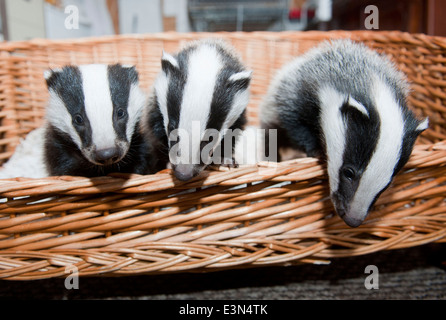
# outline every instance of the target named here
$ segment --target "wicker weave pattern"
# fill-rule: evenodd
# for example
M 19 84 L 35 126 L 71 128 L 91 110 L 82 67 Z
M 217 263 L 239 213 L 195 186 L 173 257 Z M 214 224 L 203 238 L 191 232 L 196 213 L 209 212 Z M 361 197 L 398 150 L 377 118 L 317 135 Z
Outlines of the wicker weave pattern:
M 70 64 L 118 62 L 137 65 L 142 86 L 148 91 L 160 67 L 161 49 L 174 53 L 185 41 L 214 36 L 226 38 L 237 48 L 246 64 L 253 70 L 252 97 L 249 107 L 250 125 L 258 125 L 257 106 L 264 94 L 275 71 L 294 56 L 301 54 L 321 41 L 332 38 L 351 37 L 390 55 L 413 83 L 410 104 L 416 114 L 430 117 L 430 129 L 422 134 L 408 163 L 389 189 L 380 197 L 373 211 L 363 225 L 357 228 L 349 228 L 334 213 L 328 194 L 328 184 L 324 165 L 311 158 L 293 160 L 275 165 L 264 163 L 231 170 L 218 169 L 209 170 L 206 177 L 185 183 L 174 180 L 167 170 L 154 175 L 116 175 L 90 179 L 70 176 L 41 179 L 23 179 L 0 180 L 0 197 L 6 199 L 0 205 L 0 278 L 22 280 L 66 276 L 66 267 L 74 264 L 82 275 L 115 275 L 215 270 L 263 265 L 324 262 L 333 257 L 352 256 L 446 240 L 446 94 L 446 39 L 394 32 L 362 32 L 315 32 L 187 34 L 170 33 L 149 35 L 107 37 L 64 41 L 33 40 L 29 42 L 5 43 L 0 45 L 0 160 L 4 161 L 9 158 L 22 137 L 41 124 L 47 96 L 43 75 L 44 69 Z

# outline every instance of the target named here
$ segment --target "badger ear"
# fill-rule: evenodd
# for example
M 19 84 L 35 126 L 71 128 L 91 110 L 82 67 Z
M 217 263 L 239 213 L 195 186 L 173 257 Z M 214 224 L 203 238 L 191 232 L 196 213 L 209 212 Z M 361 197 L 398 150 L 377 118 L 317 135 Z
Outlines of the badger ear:
M 360 112 L 365 116 L 368 118 L 369 118 L 369 113 L 365 106 L 353 98 L 354 97 L 349 96 L 347 103 L 349 106 L 354 108 Z
M 167 74 L 170 71 L 177 70 L 179 69 L 179 65 L 177 60 L 171 55 L 163 50 L 161 61 L 163 71 Z
M 135 66 L 133 65 L 126 64 L 121 66 L 127 71 L 129 79 L 131 80 L 131 83 L 138 83 L 138 73 Z
M 429 120 L 427 116 L 424 120 L 420 121 L 418 125 L 415 130 L 419 133 L 420 133 L 427 129 L 429 125 Z
M 249 80 L 251 79 L 252 71 L 250 70 L 247 70 L 243 71 L 233 74 L 229 77 L 229 81 L 236 82 L 234 81 L 245 80 Z
M 231 75 L 228 79 L 229 82 L 234 85 L 234 84 L 241 89 L 246 89 L 249 85 L 251 79 L 252 71 L 250 70 L 245 70 Z
M 53 82 L 52 80 L 54 75 L 58 73 L 62 72 L 62 69 L 58 68 L 53 68 L 55 69 L 49 69 L 45 70 L 43 74 L 46 81 L 48 87 L 50 87 Z
M 46 80 L 47 80 L 52 76 L 53 72 L 51 69 L 47 69 L 49 70 L 45 70 L 43 74 L 45 79 Z

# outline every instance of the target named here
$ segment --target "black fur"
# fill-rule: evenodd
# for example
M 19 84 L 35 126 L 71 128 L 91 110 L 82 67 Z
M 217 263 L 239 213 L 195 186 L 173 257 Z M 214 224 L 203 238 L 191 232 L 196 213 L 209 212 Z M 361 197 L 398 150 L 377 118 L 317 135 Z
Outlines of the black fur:
M 111 97 L 113 105 L 113 126 L 117 136 L 122 140 L 127 141 L 126 133 L 128 116 L 127 110 L 131 84 L 132 85 L 138 82 L 138 76 L 134 67 L 130 68 L 123 68 L 120 64 L 108 65 L 108 78 Z
M 163 116 L 161 112 L 155 95 L 150 98 L 149 104 L 153 104 L 155 106 L 151 110 L 148 117 L 148 126 L 149 130 L 147 130 L 146 135 L 147 135 L 146 140 L 151 142 L 153 149 L 152 151 L 153 165 L 156 171 L 159 171 L 166 168 L 166 166 L 169 161 L 169 147 L 168 138 L 164 127 L 164 123 Z
M 231 105 L 235 95 L 239 91 L 247 89 L 251 79 L 243 79 L 236 81 L 230 81 L 229 77 L 234 74 L 243 71 L 243 68 L 238 64 L 234 60 L 234 64 L 227 64 L 220 74 L 215 85 L 215 90 L 212 97 L 211 108 L 208 121 L 206 127 L 208 129 L 215 129 L 220 130 L 230 110 Z M 236 128 L 242 129 L 244 125 L 241 127 Z M 244 122 L 246 124 L 246 118 Z
M 88 161 L 82 154 L 77 146 L 67 134 L 50 125 L 47 128 L 45 140 L 45 152 L 44 154 L 48 172 L 52 176 L 68 175 L 75 176 L 95 177 L 109 174 L 115 172 L 143 174 L 154 173 L 155 169 L 150 161 L 151 157 L 151 147 L 138 130 L 134 132 L 129 150 L 124 158 L 119 162 L 109 166 L 103 166 L 94 164 Z
M 186 83 L 187 79 L 187 56 L 183 53 L 184 54 L 179 54 L 176 58 L 178 62 L 178 68 L 170 64 L 170 62 L 163 60 L 162 63 L 162 68 L 164 72 L 168 75 L 170 80 L 167 95 L 167 106 L 169 118 L 168 127 L 168 135 L 172 131 L 178 128 L 179 122 L 180 108 L 181 100 L 183 95 L 184 87 Z

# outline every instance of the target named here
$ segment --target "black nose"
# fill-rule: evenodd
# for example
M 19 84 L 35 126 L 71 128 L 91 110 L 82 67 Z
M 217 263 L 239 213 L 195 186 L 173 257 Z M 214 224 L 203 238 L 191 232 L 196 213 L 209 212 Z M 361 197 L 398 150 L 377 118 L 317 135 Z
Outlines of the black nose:
M 341 217 L 348 226 L 353 227 L 357 227 L 361 225 L 363 221 L 364 220 L 352 216 L 352 213 L 349 213 L 341 206 L 337 208 L 336 209 L 337 214 Z
M 348 215 L 344 214 L 344 216 L 342 216 L 342 218 L 347 225 L 351 227 L 355 228 L 361 225 L 363 221 L 362 219 L 355 218 Z
M 180 164 L 173 167 L 173 171 L 176 178 L 182 181 L 187 181 L 198 175 L 198 173 L 195 169 L 195 165 L 188 165 Z
M 99 164 L 104 165 L 110 165 L 118 161 L 120 157 L 120 154 L 118 148 L 113 147 L 111 148 L 101 149 L 95 151 L 95 159 Z

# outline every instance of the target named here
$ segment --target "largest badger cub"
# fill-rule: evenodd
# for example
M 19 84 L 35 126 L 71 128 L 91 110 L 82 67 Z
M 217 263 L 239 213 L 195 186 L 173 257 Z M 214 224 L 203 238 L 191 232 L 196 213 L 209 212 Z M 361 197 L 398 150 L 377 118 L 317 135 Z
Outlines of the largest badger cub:
M 290 147 L 303 152 L 310 156 L 320 156 L 326 159 L 332 201 L 337 212 L 349 226 L 356 227 L 362 223 L 379 195 L 388 187 L 392 179 L 408 160 L 417 137 L 428 125 L 427 118 L 419 122 L 405 104 L 409 86 L 404 77 L 389 60 L 361 44 L 346 40 L 337 40 L 320 46 L 297 58 L 282 69 L 272 83 L 268 93 L 260 108 L 262 127 L 269 129 L 274 128 L 278 130 L 278 147 Z
M 148 143 L 142 136 L 139 125 L 140 116 L 146 102 L 146 97 L 138 85 L 138 74 L 134 67 L 128 67 L 117 64 L 111 65 L 91 64 L 78 66 L 66 66 L 61 69 L 50 70 L 45 73 L 46 80 L 50 96 L 46 112 L 46 127 L 44 151 L 45 161 L 49 175 L 74 175 L 91 177 L 105 175 L 112 172 L 122 172 L 143 174 L 152 172 L 150 165 L 150 151 Z

